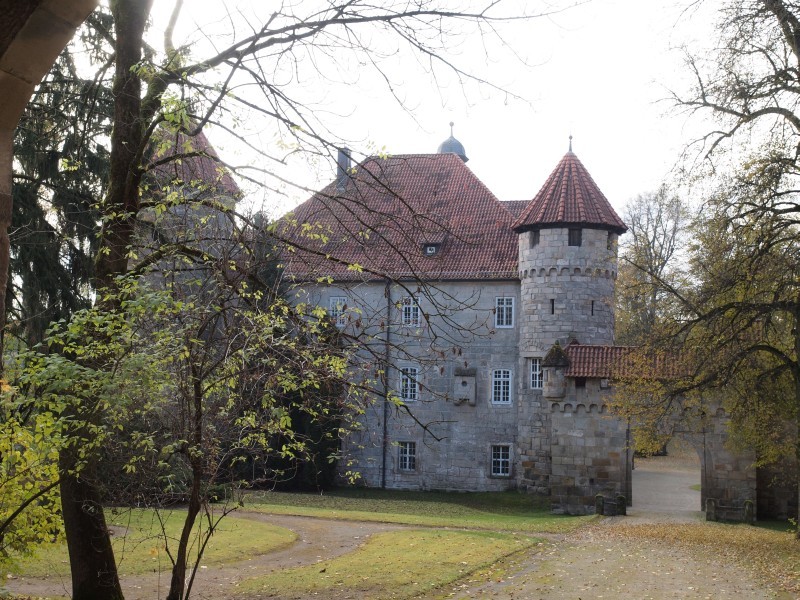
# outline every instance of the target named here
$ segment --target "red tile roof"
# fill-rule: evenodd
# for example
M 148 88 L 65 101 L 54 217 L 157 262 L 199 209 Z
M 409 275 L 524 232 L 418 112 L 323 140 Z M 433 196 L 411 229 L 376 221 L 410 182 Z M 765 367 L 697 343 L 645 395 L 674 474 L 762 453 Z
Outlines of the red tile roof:
M 227 168 L 219 162 L 218 154 L 202 131 L 193 137 L 180 133 L 168 133 L 163 130 L 154 137 L 153 153 L 149 160 L 154 163 L 172 159 L 155 167 L 151 178 L 162 185 L 173 185 L 177 183 L 193 184 L 200 191 L 203 186 L 205 191 L 214 196 L 222 195 L 238 199 L 242 193 Z
M 636 378 L 647 378 L 658 379 L 678 377 L 680 368 L 677 361 L 668 359 L 666 355 L 660 355 L 654 359 L 647 356 L 641 348 L 621 346 L 584 345 L 576 343 L 571 343 L 564 349 L 569 361 L 569 365 L 564 374 L 568 377 L 578 377 L 607 379 Z
M 515 219 L 521 214 L 524 208 L 528 206 L 529 202 L 528 200 L 514 200 L 510 201 L 501 201 L 501 205 L 512 214 Z
M 352 170 L 344 190 L 338 190 L 335 181 L 282 219 L 278 234 L 304 250 L 285 253 L 286 268 L 290 274 L 303 278 L 330 276 L 337 280 L 373 278 L 385 275 L 393 277 L 423 277 L 427 279 L 513 279 L 517 277 L 518 239 L 511 227 L 513 217 L 458 156 L 451 154 L 417 154 L 369 158 Z M 423 245 L 439 244 L 438 251 L 432 256 L 424 255 Z M 362 272 L 348 265 L 359 265 L 367 272 Z
M 558 164 L 541 189 L 512 225 L 514 230 L 519 233 L 527 230 L 569 225 L 577 225 L 607 229 L 621 234 L 627 231 L 627 227 L 619 217 L 575 154 L 569 151 Z

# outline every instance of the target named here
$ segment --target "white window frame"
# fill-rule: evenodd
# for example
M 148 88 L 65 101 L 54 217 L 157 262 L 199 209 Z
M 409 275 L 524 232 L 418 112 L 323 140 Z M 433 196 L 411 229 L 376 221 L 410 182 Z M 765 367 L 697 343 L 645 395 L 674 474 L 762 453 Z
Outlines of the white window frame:
M 400 374 L 399 391 L 400 399 L 406 402 L 414 402 L 418 400 L 420 396 L 419 375 L 419 368 L 411 366 L 400 367 Z
M 490 472 L 493 477 L 511 477 L 512 455 L 510 444 L 492 444 L 490 450 Z
M 416 471 L 416 442 L 412 441 L 400 441 L 398 444 L 398 471 L 411 472 Z
M 495 297 L 495 328 L 514 328 L 514 297 L 503 296 L 503 297 Z
M 491 403 L 501 405 L 510 405 L 512 401 L 512 370 L 500 368 L 492 370 L 492 380 Z
M 420 327 L 420 308 L 417 299 L 412 296 L 407 296 L 402 299 L 401 304 L 401 323 L 402 327 Z
M 532 389 L 543 389 L 543 380 L 544 382 L 542 363 L 542 358 L 538 357 L 533 357 L 529 359 L 530 387 Z
M 348 296 L 331 296 L 329 299 L 329 307 L 328 314 L 337 327 L 344 327 L 347 323 L 347 316 Z

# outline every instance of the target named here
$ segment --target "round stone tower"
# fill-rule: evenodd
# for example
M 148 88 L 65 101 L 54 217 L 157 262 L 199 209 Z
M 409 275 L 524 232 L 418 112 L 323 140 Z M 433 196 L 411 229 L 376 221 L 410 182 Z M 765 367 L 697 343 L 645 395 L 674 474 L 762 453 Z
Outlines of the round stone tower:
M 614 289 L 617 272 L 617 239 L 627 228 L 572 150 L 571 140 L 570 148 L 538 193 L 522 212 L 512 227 L 519 237 L 519 274 L 521 282 L 520 349 L 524 357 L 543 357 L 557 340 L 564 347 L 572 338 L 582 344 L 614 345 Z

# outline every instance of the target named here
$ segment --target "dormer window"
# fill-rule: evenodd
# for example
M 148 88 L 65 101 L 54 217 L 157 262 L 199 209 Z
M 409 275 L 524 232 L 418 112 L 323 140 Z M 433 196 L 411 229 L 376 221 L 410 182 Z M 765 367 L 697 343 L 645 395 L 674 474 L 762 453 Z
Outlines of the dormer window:
M 439 253 L 441 244 L 437 243 L 427 243 L 423 245 L 423 254 L 428 257 L 436 256 Z

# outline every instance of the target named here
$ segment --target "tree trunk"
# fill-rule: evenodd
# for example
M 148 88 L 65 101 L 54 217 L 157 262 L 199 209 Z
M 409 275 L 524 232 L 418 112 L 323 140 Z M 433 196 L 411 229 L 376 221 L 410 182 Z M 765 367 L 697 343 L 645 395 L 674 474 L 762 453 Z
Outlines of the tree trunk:
M 8 232 L 11 224 L 13 202 L 12 191 L 13 136 L 13 130 L 0 130 L 0 375 L 3 375 L 3 360 L 4 334 L 6 314 L 5 300 L 9 274 L 10 256 L 10 244 Z
M 196 518 L 201 508 L 200 495 L 203 470 L 202 444 L 203 440 L 203 394 L 200 367 L 191 366 L 192 386 L 191 410 L 187 412 L 192 416 L 192 444 L 188 450 L 192 469 L 192 486 L 189 504 L 174 564 L 167 600 L 183 600 L 186 580 L 187 557 L 189 542 L 194 526 Z
M 108 532 L 99 495 L 95 486 L 84 478 L 65 474 L 62 478 L 61 487 L 62 509 L 70 561 L 73 600 L 122 600 L 123 596 L 117 572 L 115 559 Z M 63 472 L 76 463 L 74 454 L 70 449 L 63 451 L 59 462 Z
M 144 135 L 140 116 L 141 100 L 141 79 L 134 67 L 141 61 L 143 33 L 153 0 L 112 0 L 111 7 L 115 23 L 116 68 L 113 89 L 115 105 L 111 145 L 109 190 L 102 207 L 105 216 L 96 265 L 96 290 L 113 290 L 116 277 L 126 273 L 129 249 L 139 204 L 139 182 L 141 177 L 136 159 Z M 122 599 L 114 556 L 107 530 L 92 461 L 79 473 L 75 473 L 77 445 L 62 451 L 59 461 L 62 480 L 61 491 L 65 531 L 73 580 L 73 600 Z M 89 415 L 94 422 L 103 418 L 89 405 L 74 409 L 74 416 L 80 418 Z M 109 303 L 99 292 L 100 303 Z
M 795 532 L 796 539 L 800 541 L 800 298 L 798 298 L 793 314 L 794 349 L 795 357 L 794 367 L 795 407 L 796 412 L 795 417 L 795 458 L 796 462 L 795 467 L 795 475 L 798 479 L 797 486 L 798 511 L 796 515 Z

